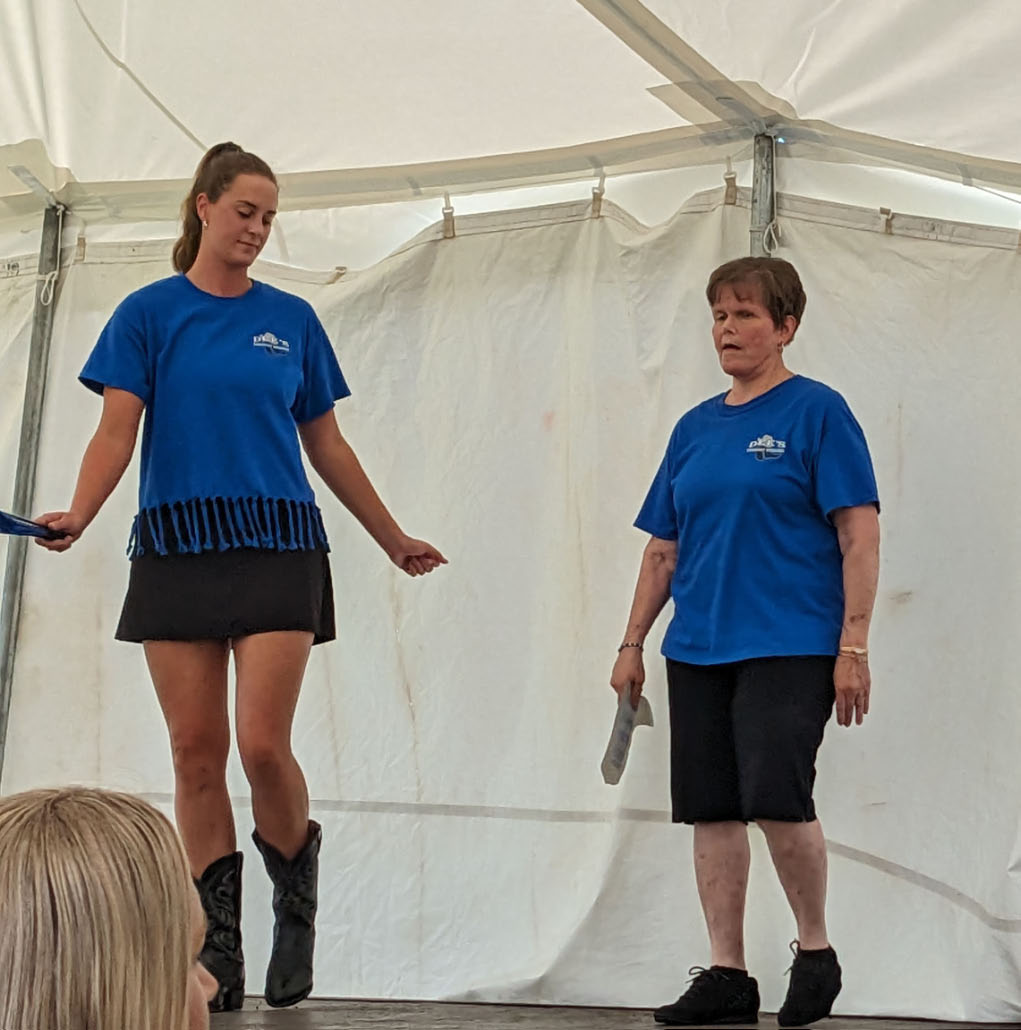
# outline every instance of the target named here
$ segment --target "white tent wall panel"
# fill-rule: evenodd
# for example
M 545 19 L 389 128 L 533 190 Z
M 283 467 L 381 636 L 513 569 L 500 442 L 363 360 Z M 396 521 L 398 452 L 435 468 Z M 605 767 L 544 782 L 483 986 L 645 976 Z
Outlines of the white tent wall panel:
M 22 270 L 21 274 L 0 279 L 0 442 L 0 507 L 9 507 L 13 494 L 31 336 L 36 280 L 33 263 L 33 274 Z
M 13 499 L 25 388 L 31 339 L 36 278 L 22 267 L 17 275 L 2 276 L 3 265 L 0 265 L 0 508 L 10 511 Z M 5 567 L 9 537 L 0 537 L 0 571 Z M 31 264 L 34 273 L 36 263 Z
M 1018 614 L 1021 534 L 1013 516 L 1021 491 L 1011 417 L 1021 359 L 1009 340 L 1021 296 L 1017 253 L 859 232 L 785 218 L 785 239 L 804 276 L 810 304 L 791 359 L 808 374 L 832 379 L 848 398 L 869 434 L 884 500 L 882 577 L 873 637 L 875 693 L 872 713 L 863 731 L 833 733 L 820 761 L 820 805 L 828 837 L 905 867 L 894 873 L 919 910 L 895 900 L 894 880 L 855 899 L 840 889 L 834 890 L 835 918 L 842 908 L 851 927 L 863 925 L 862 897 L 890 934 L 891 987 L 896 985 L 897 955 L 923 955 L 935 965 L 937 948 L 949 963 L 942 975 L 960 991 L 959 1018 L 1017 1018 L 1021 886 L 1017 876 L 1019 790 L 1016 766 L 1021 705 L 1009 685 L 1014 677 L 1010 641 Z M 938 899 L 933 921 L 919 917 Z
M 327 816 L 343 858 L 345 887 L 330 896 L 336 945 L 331 960 L 355 993 L 371 996 L 419 997 L 425 984 L 430 997 L 471 997 L 488 1000 L 526 995 L 534 1000 L 545 996 L 541 981 L 553 965 L 557 954 L 599 894 L 602 863 L 591 860 L 605 852 L 612 835 L 611 824 L 585 825 L 505 818 L 423 817 L 413 812 L 369 818 L 363 815 Z M 398 853 L 382 891 L 370 869 L 379 862 L 379 834 L 388 835 Z M 466 861 L 472 867 L 469 877 L 463 872 Z M 362 928 L 352 935 L 350 926 Z
M 106 512 L 89 530 L 90 545 L 59 556 L 30 548 L 23 601 L 22 619 L 3 786 L 8 793 L 20 779 L 38 783 L 84 782 L 121 784 L 132 790 L 152 789 L 142 770 L 169 752 L 157 734 L 136 731 L 161 717 L 151 690 L 144 689 L 142 656 L 112 642 L 109 615 L 112 596 L 126 585 L 124 511 L 131 506 L 131 489 L 121 488 L 108 516 Z M 127 277 L 124 265 L 74 265 L 67 271 L 57 300 L 50 357 L 50 368 L 37 470 L 36 510 L 59 510 L 70 502 L 79 460 L 98 419 L 100 403 L 76 382 L 82 360 L 123 294 L 126 277 L 134 285 L 155 277 L 148 269 L 165 268 L 164 262 L 132 266 Z M 46 760 L 32 769 L 39 759 L 39 741 L 49 742 Z M 137 460 L 126 474 L 137 481 Z
M 33 266 L 33 275 L 22 268 L 18 274 L 0 278 L 0 433 L 5 444 L 0 459 L 4 464 L 0 467 L 5 476 L 5 487 L 12 482 L 16 463 L 17 440 L 20 429 L 25 379 L 30 345 L 32 317 L 36 280 Z M 3 500 L 10 501 L 9 493 L 3 495 Z
M 451 565 L 425 581 L 406 581 L 319 487 L 332 542 L 340 640 L 314 651 L 294 733 L 317 816 L 326 827 L 317 990 L 324 995 L 447 997 L 648 1005 L 675 994 L 687 964 L 704 959 L 704 935 L 689 868 L 690 830 L 668 826 L 667 711 L 663 670 L 649 649 L 649 692 L 658 725 L 639 733 L 623 785 L 611 791 L 597 777 L 613 701 L 606 682 L 644 541 L 630 525 L 678 414 L 724 386 L 710 342 L 703 283 L 714 264 L 747 251 L 747 211 L 734 207 L 684 213 L 647 232 L 606 204 L 606 218 L 584 218 L 577 206 L 461 221 L 456 240 L 423 239 L 366 272 L 323 285 L 281 280 L 317 306 L 356 392 L 338 407 L 342 426 L 401 522 L 447 551 Z M 848 975 L 842 1011 L 984 1019 L 1017 1017 L 1019 942 L 1017 730 L 1021 701 L 1013 687 L 1012 649 L 1021 565 L 1012 386 L 1021 371 L 1014 339 L 1018 256 L 1011 251 L 889 236 L 785 216 L 783 251 L 803 272 L 810 305 L 789 357 L 795 369 L 830 382 L 847 396 L 870 438 L 885 506 L 883 577 L 875 624 L 874 711 L 863 728 L 831 730 L 821 757 L 817 799 L 832 851 L 831 927 Z M 31 552 L 4 789 L 81 780 L 145 792 L 165 806 L 172 791 L 169 746 L 138 648 L 110 640 L 128 571 L 122 552 L 134 502 L 134 469 L 86 536 L 65 556 Z M 59 299 L 37 495 L 39 508 L 63 505 L 100 404 L 74 378 L 104 321 L 125 292 L 167 273 L 166 254 L 150 261 L 141 247 L 135 259 L 103 264 L 97 251 L 71 269 Z M 792 924 L 757 833 L 747 939 L 767 1008 L 779 1004 Z M 246 937 L 256 985 L 269 938 L 268 887 L 248 846 Z M 229 768 L 244 840 L 252 825 L 237 757 Z
M 626 574 L 638 549 L 622 559 L 603 544 L 610 529 L 606 504 L 582 506 L 591 496 L 614 496 L 620 480 L 614 460 L 591 461 L 594 453 L 610 454 L 644 447 L 639 421 L 621 427 L 607 417 L 618 382 L 638 381 L 637 369 L 623 370 L 633 349 L 631 314 L 615 275 L 593 290 L 592 269 L 612 269 L 614 245 L 604 222 L 585 221 L 513 232 L 517 246 L 494 248 L 492 235 L 460 237 L 453 247 L 431 244 L 414 248 L 358 282 L 331 327 L 345 358 L 378 369 L 341 417 L 373 472 L 387 479 L 386 493 L 404 520 L 452 540 L 450 577 L 428 581 L 434 589 L 409 594 L 407 583 L 395 582 L 400 645 L 390 665 L 413 683 L 434 677 L 444 688 L 413 695 L 417 725 L 449 729 L 434 741 L 447 758 L 441 766 L 431 764 L 439 754 L 421 756 L 430 774 L 421 790 L 440 788 L 439 800 L 478 804 L 546 805 L 549 788 L 508 759 L 492 768 L 493 726 L 520 747 L 526 768 L 554 748 L 575 747 L 585 738 L 564 742 L 561 727 L 573 706 L 571 684 L 606 680 L 601 661 L 589 655 L 592 634 L 615 633 L 619 613 L 591 603 L 605 587 L 603 563 Z M 359 601 L 353 638 L 370 637 L 382 614 Z M 565 805 L 591 803 L 581 782 L 574 782 Z M 534 699 L 508 687 L 546 684 Z M 465 768 L 486 768 L 484 778 L 462 776 Z M 636 492 L 646 470 L 631 468 Z M 376 563 L 372 544 L 364 544 L 367 560 Z M 398 691 L 398 707 L 407 708 L 408 695 Z
M 852 824 L 857 835 L 876 833 L 888 858 L 902 862 L 920 840 L 938 833 L 947 845 L 926 852 L 926 861 L 958 863 L 964 843 L 978 841 L 998 871 L 1009 864 L 1015 833 L 1014 818 L 1001 819 L 1003 794 L 1017 795 L 1010 755 L 1016 751 L 1021 704 L 1002 693 L 1011 673 L 1008 642 L 1018 610 L 1021 539 L 1012 511 L 1018 503 L 1017 456 L 1004 414 L 1012 410 L 1021 358 L 1009 342 L 1021 292 L 1014 253 L 845 231 L 787 220 L 790 255 L 817 254 L 815 260 L 800 260 L 810 303 L 791 358 L 808 373 L 835 380 L 863 421 L 875 456 L 885 508 L 882 588 L 876 614 L 874 647 L 878 664 L 874 717 L 863 737 L 839 734 L 841 745 L 881 752 L 883 764 L 854 785 L 863 806 Z M 843 840 L 844 805 L 829 817 L 829 833 Z M 906 677 L 927 690 L 922 696 L 893 687 Z M 867 271 L 864 291 L 848 275 L 849 265 Z M 971 749 L 981 744 L 982 757 L 962 776 Z M 822 759 L 839 762 L 839 748 L 829 748 Z M 1021 915 L 1021 893 L 1015 893 L 1012 907 Z

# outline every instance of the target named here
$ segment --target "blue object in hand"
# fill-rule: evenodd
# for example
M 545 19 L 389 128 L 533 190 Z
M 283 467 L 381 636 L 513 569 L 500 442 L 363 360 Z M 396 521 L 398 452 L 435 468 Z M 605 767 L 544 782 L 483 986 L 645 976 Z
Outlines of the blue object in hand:
M 25 518 L 5 512 L 0 511 L 0 533 L 12 535 L 37 537 L 49 540 L 63 539 L 67 534 L 58 530 L 54 530 Z

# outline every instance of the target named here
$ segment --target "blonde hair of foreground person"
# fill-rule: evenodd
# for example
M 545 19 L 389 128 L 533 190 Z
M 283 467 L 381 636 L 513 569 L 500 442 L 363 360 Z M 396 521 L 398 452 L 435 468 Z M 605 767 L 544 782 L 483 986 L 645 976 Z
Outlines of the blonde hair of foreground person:
M 81 788 L 30 791 L 0 799 L 0 1026 L 5 1030 L 194 1030 L 208 1027 L 206 998 L 216 982 L 196 962 L 205 926 L 179 838 L 168 820 L 152 806 L 127 794 Z

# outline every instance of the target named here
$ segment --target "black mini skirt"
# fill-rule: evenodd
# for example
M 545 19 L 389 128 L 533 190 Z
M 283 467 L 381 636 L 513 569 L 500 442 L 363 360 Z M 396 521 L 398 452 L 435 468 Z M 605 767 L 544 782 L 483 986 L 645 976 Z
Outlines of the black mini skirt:
M 132 559 L 127 591 L 115 637 L 122 641 L 229 639 L 271 631 L 311 631 L 315 645 L 335 639 L 334 599 L 328 555 L 325 549 L 283 550 L 236 548 L 223 551 L 160 555 L 151 552 Z

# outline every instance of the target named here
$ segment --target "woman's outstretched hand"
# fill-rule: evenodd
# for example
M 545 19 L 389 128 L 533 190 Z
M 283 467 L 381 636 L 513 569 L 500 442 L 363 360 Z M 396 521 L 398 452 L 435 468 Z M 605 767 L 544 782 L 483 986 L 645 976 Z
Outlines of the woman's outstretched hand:
M 447 559 L 432 545 L 424 541 L 403 536 L 399 539 L 398 546 L 388 554 L 392 562 L 410 576 L 418 576 L 426 574 L 447 563 Z
M 36 517 L 34 521 L 53 530 L 65 534 L 59 539 L 46 539 L 37 536 L 34 541 L 40 546 L 48 550 L 59 552 L 67 550 L 81 535 L 86 527 L 84 519 L 74 512 L 50 512 Z

